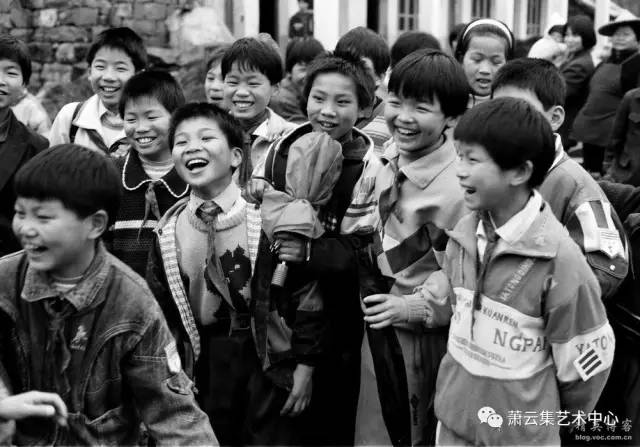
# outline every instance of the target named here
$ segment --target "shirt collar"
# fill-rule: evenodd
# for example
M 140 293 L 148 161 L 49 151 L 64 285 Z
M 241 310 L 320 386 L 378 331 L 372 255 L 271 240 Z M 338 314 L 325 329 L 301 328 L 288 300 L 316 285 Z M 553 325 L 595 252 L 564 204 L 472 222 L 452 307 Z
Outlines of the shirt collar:
M 125 158 L 121 179 L 124 189 L 131 191 L 137 189 L 148 183 L 163 183 L 172 196 L 179 198 L 184 196 L 190 187 L 180 178 L 174 166 L 167 174 L 161 178 L 154 181 L 145 172 L 138 154 L 135 150 L 130 149 Z
M 222 209 L 222 212 L 226 214 L 230 212 L 233 206 L 240 196 L 241 192 L 237 184 L 233 180 L 219 195 L 211 200 Z M 206 200 L 198 196 L 192 191 L 188 204 L 189 210 L 195 214 L 196 211 L 201 204 Z
M 445 140 L 441 146 L 432 152 L 402 167 L 398 171 L 403 173 L 409 181 L 413 183 L 421 189 L 425 189 L 445 168 L 455 161 L 455 151 L 451 139 L 444 135 Z M 399 156 L 395 144 L 391 144 L 382 157 L 383 162 L 392 163 L 397 163 Z
M 522 238 L 529 229 L 539 213 L 542 205 L 542 196 L 534 189 L 533 194 L 528 201 L 524 208 L 517 213 L 501 226 L 495 230 L 498 236 L 510 245 L 513 245 Z M 486 239 L 486 235 L 482 220 L 479 220 L 476 231 L 476 237 Z
M 101 289 L 109 273 L 111 264 L 108 257 L 108 254 L 101 241 L 97 246 L 96 254 L 89 267 L 83 275 L 82 279 L 71 289 L 63 293 L 59 291 L 55 288 L 49 275 L 45 272 L 34 269 L 29 265 L 26 271 L 24 285 L 21 296 L 25 301 L 33 302 L 49 298 L 59 297 L 68 301 L 72 304 L 77 311 L 87 308 L 93 304 L 98 293 Z
M 555 155 L 554 160 L 551 166 L 548 171 L 549 172 L 557 166 L 563 158 L 565 153 L 560 135 L 556 133 L 554 133 L 555 141 Z
M 84 129 L 91 129 L 98 130 L 102 128 L 102 124 L 101 120 L 102 116 L 107 110 L 105 106 L 102 103 L 97 94 L 95 94 L 86 100 L 78 114 L 73 122 L 77 126 Z

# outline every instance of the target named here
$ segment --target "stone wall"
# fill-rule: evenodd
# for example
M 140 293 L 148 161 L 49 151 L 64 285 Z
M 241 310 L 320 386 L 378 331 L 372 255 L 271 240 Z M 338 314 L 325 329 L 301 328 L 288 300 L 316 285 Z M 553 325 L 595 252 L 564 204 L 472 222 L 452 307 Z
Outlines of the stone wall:
M 8 32 L 26 42 L 30 49 L 33 62 L 33 73 L 29 87 L 31 91 L 38 91 L 44 84 L 58 84 L 70 82 L 86 72 L 87 65 L 85 61 L 86 54 L 93 38 L 104 29 L 114 26 L 128 26 L 140 34 L 148 47 L 166 47 L 170 39 L 165 21 L 176 9 L 186 7 L 190 0 L 131 0 L 127 1 L 91 0 L 0 0 L 0 31 Z

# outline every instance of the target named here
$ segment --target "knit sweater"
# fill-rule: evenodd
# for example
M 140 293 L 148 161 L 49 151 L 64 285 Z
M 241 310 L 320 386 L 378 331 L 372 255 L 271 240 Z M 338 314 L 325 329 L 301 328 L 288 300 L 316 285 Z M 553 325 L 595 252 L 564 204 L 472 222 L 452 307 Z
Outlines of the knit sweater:
M 157 225 L 159 217 L 155 216 L 151 208 L 147 213 L 146 194 L 150 184 L 154 184 L 154 189 L 159 209 L 160 217 L 178 200 L 187 195 L 188 187 L 174 169 L 161 178 L 154 182 L 145 172 L 137 152 L 131 150 L 126 157 L 116 160 L 121 176 L 123 191 L 123 198 L 113 226 L 106 238 L 107 244 L 113 254 L 127 264 L 140 275 L 145 275 L 149 249 L 153 238 L 153 230 Z

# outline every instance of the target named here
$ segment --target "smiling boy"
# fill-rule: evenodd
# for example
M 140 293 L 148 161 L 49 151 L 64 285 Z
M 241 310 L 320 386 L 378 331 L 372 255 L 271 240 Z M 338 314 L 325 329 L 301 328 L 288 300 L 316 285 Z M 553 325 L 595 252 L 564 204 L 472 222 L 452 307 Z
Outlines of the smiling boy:
M 87 56 L 89 67 L 88 76 L 94 95 L 83 102 L 75 102 L 63 106 L 53 122 L 49 137 L 51 144 L 76 143 L 118 157 L 123 155 L 129 147 L 124 132 L 122 119 L 118 112 L 118 106 L 124 85 L 129 78 L 147 66 L 147 54 L 142 39 L 131 29 L 123 27 L 108 29 L 100 33 L 89 49 Z
M 436 384 L 435 412 L 439 422 L 436 445 L 560 445 L 561 425 L 503 425 L 499 431 L 479 418 L 486 407 L 504 418 L 513 410 L 538 413 L 543 409 L 553 414 L 591 412 L 605 384 L 613 358 L 615 339 L 600 297 L 600 288 L 583 255 L 536 189 L 542 182 L 554 159 L 554 142 L 551 127 L 537 110 L 523 99 L 499 98 L 480 103 L 464 114 L 453 131 L 458 157 L 456 171 L 467 207 L 474 211 L 461 219 L 449 236 L 443 263 L 446 276 L 435 274 L 420 292 L 426 300 L 427 326 L 450 325 L 447 352 L 441 363 Z
M 9 35 L 4 34 L 0 36 L 0 256 L 19 250 L 20 246 L 11 229 L 11 220 L 13 216 L 13 208 L 16 197 L 13 187 L 13 181 L 15 174 L 21 166 L 37 153 L 48 146 L 48 141 L 34 132 L 30 130 L 17 119 L 11 110 L 12 103 L 19 98 L 29 81 L 31 73 L 31 62 L 27 46 L 22 42 Z
M 106 251 L 101 241 L 102 235 L 113 219 L 121 198 L 118 173 L 111 160 L 95 151 L 76 145 L 58 145 L 42 152 L 25 164 L 16 177 L 15 185 L 17 196 L 13 229 L 25 250 L 0 259 L 0 279 L 4 287 L 0 299 L 0 363 L 5 367 L 15 393 L 36 389 L 59 394 L 69 410 L 66 428 L 57 427 L 53 421 L 26 419 L 17 424 L 15 444 L 86 445 L 100 444 L 135 445 L 141 440 L 141 424 L 145 426 L 151 439 L 158 444 L 175 445 L 217 444 L 205 414 L 196 405 L 191 382 L 183 372 L 174 340 L 158 306 L 144 281 L 129 268 Z

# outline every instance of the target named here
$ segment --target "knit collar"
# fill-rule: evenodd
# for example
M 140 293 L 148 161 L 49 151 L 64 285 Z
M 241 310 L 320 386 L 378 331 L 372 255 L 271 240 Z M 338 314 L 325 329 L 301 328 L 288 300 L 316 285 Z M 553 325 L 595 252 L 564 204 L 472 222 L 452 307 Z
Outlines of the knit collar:
M 109 273 L 111 265 L 107 252 L 102 242 L 99 242 L 97 247 L 95 256 L 86 272 L 83 275 L 81 280 L 72 288 L 66 292 L 61 292 L 56 289 L 50 276 L 45 272 L 34 269 L 30 266 L 27 267 L 23 289 L 21 297 L 26 301 L 33 302 L 49 298 L 60 297 L 70 302 L 75 308 L 78 311 L 88 308 L 93 304 L 98 293 L 101 289 Z
M 156 180 L 149 178 L 143 168 L 142 163 L 137 152 L 132 149 L 126 155 L 122 171 L 122 184 L 126 191 L 133 191 L 140 188 L 148 183 L 159 182 L 163 184 L 173 197 L 180 198 L 187 194 L 189 187 L 178 175 L 175 167 L 160 179 Z
M 235 182 L 231 182 L 219 195 L 212 199 L 223 211 L 216 217 L 216 231 L 224 230 L 238 225 L 245 217 L 246 201 L 242 198 L 240 189 Z M 206 231 L 206 227 L 202 221 L 196 216 L 196 209 L 206 201 L 192 192 L 189 197 L 186 207 L 186 212 L 188 213 L 189 221 L 198 229 Z

